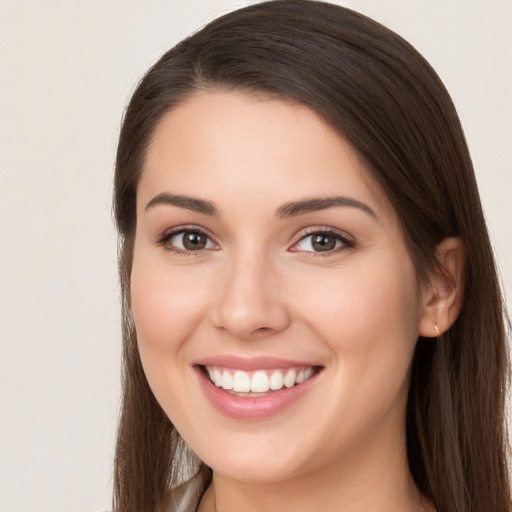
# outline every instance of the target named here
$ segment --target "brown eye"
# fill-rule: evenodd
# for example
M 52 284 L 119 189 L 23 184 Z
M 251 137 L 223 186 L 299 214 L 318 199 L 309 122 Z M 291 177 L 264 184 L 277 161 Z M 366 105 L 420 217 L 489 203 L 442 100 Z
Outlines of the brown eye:
M 190 250 L 196 250 L 205 249 L 207 242 L 207 238 L 204 234 L 196 232 L 185 232 L 181 235 L 182 237 L 182 242 L 185 249 Z
M 351 246 L 350 242 L 336 233 L 324 232 L 315 232 L 304 237 L 294 246 L 293 250 L 303 252 L 327 252 L 336 250 L 345 246 Z
M 216 244 L 203 232 L 194 230 L 185 230 L 176 232 L 167 237 L 163 242 L 170 249 L 175 249 L 179 251 L 199 251 L 205 249 L 213 249 L 217 248 Z
M 311 245 L 315 251 L 327 251 L 335 249 L 337 240 L 334 236 L 328 234 L 321 233 L 311 236 Z
M 291 252 L 318 253 L 336 253 L 342 250 L 351 248 L 355 245 L 353 241 L 341 232 L 330 230 L 319 230 L 310 233 L 302 237 L 290 250 Z

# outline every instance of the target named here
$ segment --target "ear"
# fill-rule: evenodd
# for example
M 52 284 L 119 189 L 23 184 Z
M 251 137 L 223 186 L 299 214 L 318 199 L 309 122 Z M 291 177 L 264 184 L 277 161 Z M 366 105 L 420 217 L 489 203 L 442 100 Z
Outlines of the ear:
M 443 240 L 437 247 L 436 251 L 440 269 L 434 272 L 429 279 L 429 285 L 422 291 L 419 327 L 419 335 L 425 337 L 436 337 L 447 331 L 455 321 L 461 310 L 464 292 L 464 275 L 465 253 L 462 241 L 454 236 Z

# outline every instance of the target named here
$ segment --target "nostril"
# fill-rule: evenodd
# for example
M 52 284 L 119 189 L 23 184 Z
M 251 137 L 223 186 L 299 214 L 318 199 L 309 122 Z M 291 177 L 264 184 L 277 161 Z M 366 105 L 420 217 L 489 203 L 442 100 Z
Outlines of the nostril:
M 271 332 L 272 332 L 272 328 L 268 327 L 261 327 L 254 330 L 254 334 L 259 334 L 257 333 L 263 334 L 267 334 Z

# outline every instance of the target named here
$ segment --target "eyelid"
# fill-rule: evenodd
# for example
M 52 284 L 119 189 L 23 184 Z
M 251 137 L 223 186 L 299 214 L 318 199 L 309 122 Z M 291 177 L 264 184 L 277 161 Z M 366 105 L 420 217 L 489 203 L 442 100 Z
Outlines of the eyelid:
M 310 257 L 323 257 L 332 255 L 341 251 L 354 248 L 356 244 L 354 238 L 346 232 L 336 228 L 324 226 L 313 226 L 307 228 L 298 235 L 296 240 L 288 250 L 292 252 L 301 252 Z M 316 234 L 324 234 L 332 236 L 336 238 L 342 242 L 342 246 L 328 251 L 308 251 L 297 249 L 292 249 L 295 247 L 306 238 Z
M 166 250 L 180 254 L 191 255 L 198 255 L 204 251 L 217 250 L 219 246 L 214 237 L 206 228 L 196 225 L 181 225 L 165 230 L 155 238 L 154 243 L 158 245 L 163 246 Z M 217 247 L 213 248 L 207 248 L 191 251 L 172 246 L 172 247 L 165 246 L 172 237 L 185 232 L 196 232 L 204 235 Z

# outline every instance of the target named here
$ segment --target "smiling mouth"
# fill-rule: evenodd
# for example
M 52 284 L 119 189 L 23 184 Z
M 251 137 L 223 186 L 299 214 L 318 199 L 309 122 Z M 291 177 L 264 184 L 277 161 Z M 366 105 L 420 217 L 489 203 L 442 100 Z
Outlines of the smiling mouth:
M 288 389 L 299 385 L 308 380 L 321 370 L 322 367 L 312 366 L 281 369 L 246 371 L 207 365 L 203 367 L 203 372 L 216 387 L 221 388 L 227 392 L 234 395 L 244 397 L 261 397 L 284 389 Z

